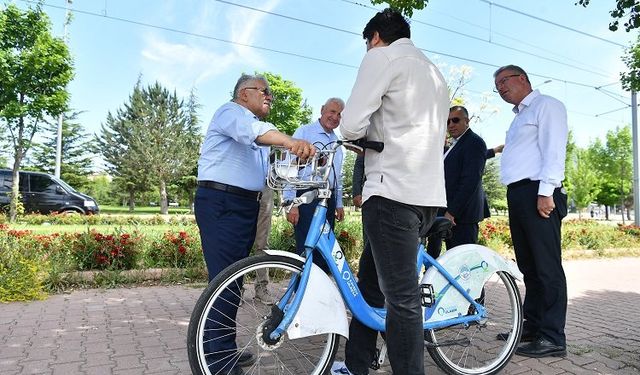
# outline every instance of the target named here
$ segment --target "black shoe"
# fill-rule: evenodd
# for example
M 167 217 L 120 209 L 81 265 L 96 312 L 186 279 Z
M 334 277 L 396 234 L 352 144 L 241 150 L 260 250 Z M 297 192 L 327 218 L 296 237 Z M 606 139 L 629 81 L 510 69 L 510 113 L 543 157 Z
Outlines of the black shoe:
M 530 330 L 524 329 L 523 328 L 522 334 L 520 340 L 520 342 L 531 342 L 535 341 L 538 337 L 536 333 Z M 504 333 L 500 333 L 496 335 L 496 339 L 503 341 L 507 341 L 508 338 L 511 333 L 512 332 L 506 332 Z
M 247 351 L 245 351 L 240 354 L 236 365 L 241 367 L 245 367 L 251 365 L 256 362 L 256 358 L 251 352 Z
M 536 341 L 518 346 L 515 353 L 518 355 L 536 358 L 553 356 L 556 357 L 562 357 L 566 356 L 566 346 L 556 345 L 544 338 L 540 336 Z

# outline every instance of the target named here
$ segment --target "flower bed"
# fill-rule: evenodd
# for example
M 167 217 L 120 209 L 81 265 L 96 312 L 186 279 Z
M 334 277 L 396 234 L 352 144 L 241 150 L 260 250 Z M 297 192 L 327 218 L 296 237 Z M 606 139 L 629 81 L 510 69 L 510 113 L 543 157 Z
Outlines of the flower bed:
M 126 227 L 121 223 L 130 222 L 128 218 L 122 217 L 117 220 L 120 224 L 99 232 L 87 224 L 81 232 L 52 231 L 47 234 L 39 234 L 29 229 L 17 229 L 7 224 L 0 224 L 0 301 L 30 300 L 46 296 L 46 292 L 59 291 L 76 286 L 111 286 L 146 280 L 149 269 L 162 269 L 168 272 L 153 272 L 164 281 L 206 281 L 207 277 L 197 228 L 191 219 L 183 218 L 175 221 L 170 230 L 154 229 L 167 224 L 164 218 L 136 219 L 136 225 Z M 587 220 L 568 220 L 563 223 L 563 258 L 606 256 L 636 256 L 640 254 L 640 228 L 633 226 L 610 226 Z M 352 214 L 336 224 L 336 236 L 353 271 L 357 273 L 357 265 L 363 247 L 360 215 Z M 506 218 L 493 218 L 480 223 L 479 243 L 495 250 L 505 257 L 514 258 L 513 249 Z M 270 248 L 295 252 L 295 243 L 292 226 L 282 217 L 274 217 L 270 237 Z M 30 215 L 26 220 L 33 223 L 48 223 L 62 218 L 59 216 Z M 114 220 L 95 216 L 96 225 Z M 91 272 L 91 277 L 81 276 L 80 272 Z M 122 272 L 126 270 L 144 272 Z

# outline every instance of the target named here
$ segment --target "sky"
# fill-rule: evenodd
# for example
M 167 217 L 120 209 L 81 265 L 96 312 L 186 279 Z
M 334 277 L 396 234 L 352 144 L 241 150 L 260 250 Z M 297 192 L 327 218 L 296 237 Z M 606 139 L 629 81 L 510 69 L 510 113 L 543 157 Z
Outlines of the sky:
M 109 111 L 113 113 L 125 103 L 140 76 L 144 85 L 159 82 L 185 99 L 194 89 L 201 105 L 199 113 L 203 134 L 217 108 L 229 100 L 231 91 L 241 73 L 272 72 L 300 87 L 316 119 L 325 100 L 330 97 L 348 99 L 366 48 L 361 33 L 366 23 L 382 6 L 372 7 L 369 1 L 315 0 L 74 0 L 70 8 L 74 17 L 66 30 L 75 70 L 75 77 L 69 86 L 72 110 L 82 111 L 79 120 L 88 132 L 97 134 Z M 609 11 L 616 5 L 614 0 L 594 1 L 585 9 L 573 0 L 431 0 L 426 8 L 415 12 L 411 20 L 412 41 L 440 68 L 452 87 L 462 80 L 464 84 L 456 93 L 473 115 L 472 129 L 482 136 L 489 147 L 501 144 L 513 116 L 510 105 L 493 92 L 493 73 L 500 65 L 517 64 L 526 70 L 534 87 L 564 102 L 568 110 L 569 126 L 579 147 L 585 147 L 598 138 L 603 139 L 608 131 L 631 123 L 630 94 L 622 90 L 618 74 L 626 68 L 621 59 L 625 47 L 637 41 L 638 31 L 608 31 Z M 66 0 L 44 0 L 43 10 L 51 17 L 53 34 L 63 36 Z M 27 8 L 33 2 L 13 0 L 20 8 Z

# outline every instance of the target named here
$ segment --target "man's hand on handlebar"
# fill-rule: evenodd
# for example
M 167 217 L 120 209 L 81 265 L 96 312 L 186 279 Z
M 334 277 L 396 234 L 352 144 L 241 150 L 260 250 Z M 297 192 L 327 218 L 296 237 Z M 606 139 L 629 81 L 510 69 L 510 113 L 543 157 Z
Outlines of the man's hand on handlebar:
M 308 142 L 304 140 L 293 138 L 291 138 L 285 142 L 283 146 L 289 150 L 293 154 L 300 158 L 300 159 L 305 160 L 310 157 L 314 156 L 316 152 L 315 146 Z

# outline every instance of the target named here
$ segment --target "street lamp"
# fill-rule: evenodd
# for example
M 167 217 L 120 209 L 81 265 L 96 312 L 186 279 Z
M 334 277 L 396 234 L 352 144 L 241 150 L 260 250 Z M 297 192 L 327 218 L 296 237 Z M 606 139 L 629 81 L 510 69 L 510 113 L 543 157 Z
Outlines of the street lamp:
M 60 113 L 58 121 L 57 134 L 56 150 L 55 171 L 54 173 L 56 177 L 60 178 L 61 171 L 62 143 L 62 134 L 64 117 L 64 113 Z M 72 4 L 72 0 L 66 0 L 66 13 L 65 17 L 64 26 L 63 39 L 66 44 L 67 41 L 67 26 L 70 21 L 70 10 L 69 6 Z

